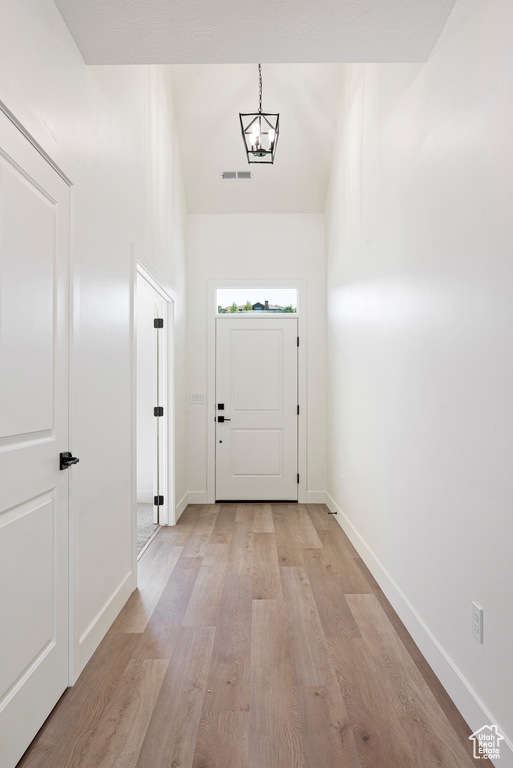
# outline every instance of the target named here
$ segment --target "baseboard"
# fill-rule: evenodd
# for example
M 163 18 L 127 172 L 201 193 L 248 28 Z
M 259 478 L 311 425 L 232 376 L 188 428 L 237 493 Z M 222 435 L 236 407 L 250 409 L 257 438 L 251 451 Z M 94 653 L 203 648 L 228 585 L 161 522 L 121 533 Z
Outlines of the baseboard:
M 326 503 L 330 511 L 336 514 L 335 518 L 351 541 L 394 608 L 435 673 L 473 732 L 487 724 L 496 724 L 505 741 L 501 743 L 500 768 L 513 768 L 513 745 L 502 724 L 496 720 L 430 631 L 414 608 L 355 527 L 328 493 L 326 496 Z
M 132 572 L 129 572 L 109 599 L 87 628 L 80 638 L 78 651 L 79 659 L 79 673 L 83 670 L 133 591 L 132 584 Z
M 188 504 L 208 504 L 208 495 L 206 491 L 202 492 L 197 491 L 195 492 L 188 492 Z
M 185 493 L 184 495 L 176 505 L 175 510 L 175 523 L 178 521 L 181 515 L 187 506 L 189 502 L 189 494 Z
M 326 492 L 320 491 L 307 491 L 306 496 L 306 503 L 326 504 Z
M 146 504 L 153 504 L 153 489 L 143 491 L 138 490 L 137 495 L 137 503 Z

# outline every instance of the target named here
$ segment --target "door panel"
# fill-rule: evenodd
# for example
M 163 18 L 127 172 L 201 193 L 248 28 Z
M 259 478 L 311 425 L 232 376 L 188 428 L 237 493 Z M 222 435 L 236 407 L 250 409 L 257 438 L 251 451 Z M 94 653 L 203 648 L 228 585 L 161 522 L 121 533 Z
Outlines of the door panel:
M 216 402 L 224 404 L 224 410 L 218 410 L 217 414 L 228 420 L 216 423 L 216 499 L 261 500 L 297 500 L 297 319 L 276 319 L 217 318 L 216 371 Z
M 0 112 L 0 571 L 0 660 L 0 751 L 2 768 L 13 768 L 68 684 L 68 473 L 59 469 L 59 453 L 68 449 L 68 363 L 69 187 L 2 112 Z

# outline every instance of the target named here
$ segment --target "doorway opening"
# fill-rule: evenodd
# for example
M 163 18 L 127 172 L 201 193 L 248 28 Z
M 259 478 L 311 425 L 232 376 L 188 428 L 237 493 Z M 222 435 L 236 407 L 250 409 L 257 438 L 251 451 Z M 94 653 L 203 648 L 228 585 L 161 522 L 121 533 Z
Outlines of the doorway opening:
M 136 467 L 137 535 L 137 556 L 141 556 L 161 526 L 169 522 L 168 509 L 169 495 L 168 448 L 169 418 L 168 405 L 171 401 L 168 397 L 169 323 L 172 318 L 172 301 L 142 267 L 137 265 L 137 322 L 136 343 L 137 375 L 137 449 Z

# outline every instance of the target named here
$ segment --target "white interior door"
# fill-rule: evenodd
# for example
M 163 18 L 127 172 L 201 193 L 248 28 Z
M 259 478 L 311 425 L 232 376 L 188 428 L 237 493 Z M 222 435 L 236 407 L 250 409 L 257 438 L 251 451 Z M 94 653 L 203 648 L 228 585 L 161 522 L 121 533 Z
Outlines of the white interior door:
M 216 332 L 216 498 L 220 500 L 297 500 L 297 322 L 296 318 L 268 317 L 255 319 L 243 318 L 217 318 Z
M 13 768 L 68 684 L 68 471 L 60 471 L 59 454 L 68 450 L 68 353 L 69 187 L 1 111 L 0 116 L 0 588 L 0 763 L 3 768 Z

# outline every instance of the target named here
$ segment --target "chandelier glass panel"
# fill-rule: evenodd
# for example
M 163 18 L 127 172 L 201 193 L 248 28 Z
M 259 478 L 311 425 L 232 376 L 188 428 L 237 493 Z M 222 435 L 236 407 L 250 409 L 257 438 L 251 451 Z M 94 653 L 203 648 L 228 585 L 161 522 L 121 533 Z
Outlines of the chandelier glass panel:
M 262 112 L 262 81 L 261 64 L 258 64 L 259 82 L 259 108 L 257 113 L 239 113 L 241 129 L 248 163 L 263 163 L 272 164 L 274 161 L 279 133 L 279 114 Z

